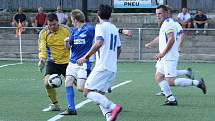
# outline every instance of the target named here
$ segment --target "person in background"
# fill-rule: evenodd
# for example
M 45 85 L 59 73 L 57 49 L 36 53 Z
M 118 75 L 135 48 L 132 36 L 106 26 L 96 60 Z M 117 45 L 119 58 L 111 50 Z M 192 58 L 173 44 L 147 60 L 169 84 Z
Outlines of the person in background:
M 35 27 L 44 27 L 46 24 L 46 15 L 47 17 L 46 13 L 43 12 L 43 8 L 41 7 L 39 7 L 38 10 L 38 12 L 35 17 L 34 22 L 32 22 L 32 26 Z M 37 33 L 40 33 L 38 32 L 42 29 L 35 29 Z
M 182 8 L 182 12 L 178 14 L 177 19 L 177 20 L 182 27 L 183 28 L 190 28 L 191 26 L 191 16 L 189 12 L 188 14 L 187 8 Z
M 11 23 L 13 27 L 17 27 L 19 24 L 20 22 L 22 26 L 23 27 L 27 27 L 28 26 L 27 17 L 23 12 L 23 11 L 22 7 L 19 7 L 18 12 L 19 13 L 16 13 L 13 17 L 13 22 Z
M 198 10 L 197 13 L 194 18 L 194 27 L 195 29 L 202 28 L 207 29 L 208 27 L 208 19 L 206 15 L 204 14 L 203 14 L 202 10 Z M 200 31 L 196 30 L 195 34 L 199 34 L 199 32 Z M 207 34 L 206 29 L 205 31 L 204 29 L 203 34 Z
M 66 24 L 68 20 L 68 15 L 62 12 L 64 11 L 62 10 L 61 6 L 59 6 L 57 7 L 56 16 L 57 14 L 59 24 Z

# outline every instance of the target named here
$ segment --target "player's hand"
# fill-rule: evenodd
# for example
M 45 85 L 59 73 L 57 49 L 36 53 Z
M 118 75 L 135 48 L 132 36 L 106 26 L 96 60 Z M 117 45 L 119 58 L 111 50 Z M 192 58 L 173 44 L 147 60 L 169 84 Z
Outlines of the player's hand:
M 159 53 L 155 55 L 154 58 L 156 60 L 161 60 L 165 55 L 163 53 Z
M 44 69 L 45 65 L 45 60 L 44 59 L 40 59 L 38 63 L 38 67 L 40 71 L 41 73 L 43 69 Z
M 122 31 L 122 35 L 123 34 L 129 37 L 133 37 L 131 36 L 133 35 L 131 30 L 129 30 L 123 29 Z
M 145 47 L 151 49 L 149 48 L 153 48 L 152 47 L 151 43 L 147 43 L 146 45 L 145 43 Z
M 64 43 L 67 48 L 70 48 L 69 37 L 68 37 L 64 39 Z
M 75 62 L 80 66 L 82 66 L 85 61 L 86 63 L 87 59 L 84 57 L 83 57 L 79 59 Z

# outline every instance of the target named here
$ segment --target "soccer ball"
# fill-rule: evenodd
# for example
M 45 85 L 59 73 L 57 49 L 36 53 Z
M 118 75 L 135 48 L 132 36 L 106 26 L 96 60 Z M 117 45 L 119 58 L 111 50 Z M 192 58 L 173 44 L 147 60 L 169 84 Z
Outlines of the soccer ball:
M 48 78 L 48 83 L 50 87 L 58 88 L 59 87 L 62 85 L 62 81 L 59 75 L 57 74 L 53 74 L 49 76 L 51 77 Z

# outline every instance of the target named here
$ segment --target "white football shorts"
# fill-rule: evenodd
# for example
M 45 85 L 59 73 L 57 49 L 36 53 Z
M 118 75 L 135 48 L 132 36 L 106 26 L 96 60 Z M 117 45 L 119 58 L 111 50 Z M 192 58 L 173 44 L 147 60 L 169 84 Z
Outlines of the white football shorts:
M 69 63 L 66 70 L 66 76 L 70 75 L 71 76 L 72 76 L 77 79 L 85 79 L 86 81 L 87 77 L 87 64 L 85 63 L 84 62 L 82 66 L 79 66 L 79 65 L 75 63 L 75 64 L 70 62 Z
M 102 71 L 97 71 L 93 69 L 93 70 L 90 74 L 86 81 L 85 85 L 85 89 L 86 88 L 90 90 L 95 90 L 103 92 L 106 92 L 107 91 L 110 86 L 111 88 L 112 81 L 115 77 L 115 73 L 105 69 Z
M 178 60 L 166 60 L 162 59 L 159 61 L 157 61 L 156 67 L 158 72 L 162 73 L 162 74 L 166 76 L 164 77 L 176 77 L 177 75 L 177 68 Z

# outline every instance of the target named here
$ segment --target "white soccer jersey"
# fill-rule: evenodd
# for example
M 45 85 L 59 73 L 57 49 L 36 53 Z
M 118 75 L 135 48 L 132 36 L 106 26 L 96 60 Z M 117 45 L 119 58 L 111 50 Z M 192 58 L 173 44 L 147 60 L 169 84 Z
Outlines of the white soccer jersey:
M 177 30 L 177 36 L 176 40 L 178 41 L 178 39 L 181 33 L 183 33 L 183 29 L 181 25 L 177 22 L 175 22 Z
M 187 13 L 184 15 L 183 13 L 179 13 L 177 17 L 179 18 L 182 23 L 186 23 L 191 17 L 192 16 L 188 13 Z
M 177 32 L 176 22 L 171 18 L 166 18 L 163 23 L 160 29 L 159 36 L 159 52 L 163 52 L 163 51 L 166 47 L 168 42 L 168 38 L 167 37 L 168 33 L 173 32 L 174 34 L 174 43 L 170 50 L 168 51 L 164 57 L 164 59 L 169 60 L 177 60 L 179 56 L 178 49 L 177 35 L 178 31 Z
M 96 25 L 95 30 L 95 41 L 104 41 L 102 46 L 96 53 L 96 64 L 94 68 L 95 70 L 100 71 L 104 70 L 104 69 L 108 70 L 112 72 L 116 72 L 117 68 L 117 48 L 122 46 L 121 45 L 121 44 L 119 36 L 118 30 L 115 25 L 114 25 L 110 22 L 104 21 L 99 24 Z

